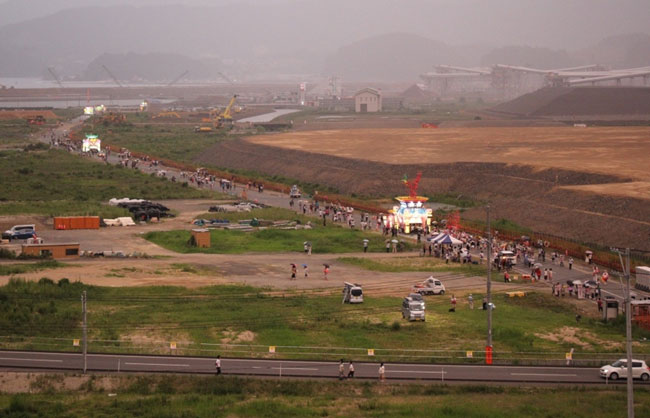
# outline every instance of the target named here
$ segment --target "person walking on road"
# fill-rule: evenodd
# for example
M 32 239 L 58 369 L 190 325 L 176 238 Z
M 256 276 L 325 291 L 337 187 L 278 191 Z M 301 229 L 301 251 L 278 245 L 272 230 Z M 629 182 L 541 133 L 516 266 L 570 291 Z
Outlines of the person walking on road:
M 215 362 L 216 374 L 217 375 L 223 374 L 222 373 L 221 366 L 221 362 L 220 355 L 218 355 Z
M 573 262 L 574 262 L 573 258 L 569 258 L 568 262 L 568 266 L 569 270 L 572 270 Z
M 380 382 L 385 382 L 385 367 L 383 362 L 382 361 L 378 370 L 379 378 Z
M 350 361 L 348 371 L 347 378 L 354 378 L 354 366 L 352 361 Z
M 308 266 L 305 264 L 303 264 L 304 276 L 306 278 L 308 278 Z
M 344 363 L 343 359 L 340 360 L 339 369 L 339 380 L 343 380 L 345 376 L 344 375 Z
M 297 269 L 295 264 L 291 264 L 291 275 L 290 280 L 296 280 L 296 277 Z

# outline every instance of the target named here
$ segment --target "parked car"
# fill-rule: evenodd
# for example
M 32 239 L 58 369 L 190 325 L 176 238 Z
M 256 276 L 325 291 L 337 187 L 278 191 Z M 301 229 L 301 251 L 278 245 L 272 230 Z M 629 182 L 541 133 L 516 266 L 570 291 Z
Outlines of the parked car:
M 344 282 L 343 295 L 343 303 L 348 303 L 352 304 L 359 303 L 363 303 L 363 293 L 362 288 L 360 284 L 355 284 L 347 282 Z
M 402 303 L 402 317 L 410 321 L 420 320 L 424 321 L 426 320 L 425 313 L 425 303 L 421 300 L 415 300 L 411 297 L 405 297 Z
M 25 239 L 32 238 L 35 234 L 35 225 L 30 224 L 28 225 L 15 225 L 10 229 L 2 233 L 2 239 L 14 240 L 19 239 Z
M 600 368 L 600 377 L 611 380 L 616 380 L 619 378 L 627 378 L 627 359 L 620 359 L 612 364 L 604 366 Z M 632 362 L 632 368 L 633 378 L 637 378 L 646 381 L 650 380 L 650 369 L 645 362 L 646 361 L 633 359 Z
M 421 283 L 413 286 L 412 292 L 421 294 L 422 295 L 435 295 L 439 294 L 441 295 L 445 293 L 445 287 L 440 280 L 436 279 L 432 276 L 431 276 Z

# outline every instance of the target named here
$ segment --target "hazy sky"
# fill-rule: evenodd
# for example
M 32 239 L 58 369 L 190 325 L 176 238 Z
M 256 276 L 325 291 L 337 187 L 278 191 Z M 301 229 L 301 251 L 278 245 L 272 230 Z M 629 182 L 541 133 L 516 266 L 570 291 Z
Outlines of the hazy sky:
M 605 37 L 623 33 L 650 31 L 650 0 L 101 0 L 100 0 L 0 0 L 0 25 L 17 22 L 46 15 L 69 8 L 123 4 L 147 6 L 169 4 L 218 7 L 224 5 L 238 7 L 246 4 L 258 5 L 271 21 L 279 16 L 294 13 L 296 20 L 301 20 L 321 29 L 329 24 L 330 33 L 335 34 L 340 25 L 351 25 L 356 20 L 370 20 L 363 23 L 364 31 L 347 31 L 353 37 L 350 42 L 363 38 L 365 32 L 368 36 L 395 31 L 405 31 L 415 33 L 451 44 L 488 44 L 497 46 L 514 44 L 560 48 L 579 48 L 596 42 Z M 279 15 L 274 17 L 274 9 Z

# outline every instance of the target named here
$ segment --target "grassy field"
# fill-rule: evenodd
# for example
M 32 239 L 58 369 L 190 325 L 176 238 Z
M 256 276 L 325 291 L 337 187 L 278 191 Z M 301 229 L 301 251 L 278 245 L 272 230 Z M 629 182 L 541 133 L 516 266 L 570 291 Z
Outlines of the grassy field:
M 103 204 L 113 197 L 125 197 L 152 199 L 194 198 L 203 198 L 217 195 L 206 191 L 202 191 L 176 183 L 117 166 L 108 166 L 57 150 L 33 152 L 4 151 L 0 153 L 0 215 L 13 215 L 29 213 L 51 215 L 97 215 L 105 217 L 123 216 L 128 213 L 123 209 L 112 207 Z
M 347 264 L 352 265 L 372 271 L 387 272 L 410 272 L 414 271 L 421 272 L 456 272 L 474 276 L 484 276 L 486 271 L 485 266 L 469 264 L 451 263 L 447 264 L 441 259 L 433 257 L 428 257 L 411 256 L 386 259 L 372 259 L 356 257 L 342 257 L 337 260 Z
M 82 126 L 82 134 L 91 133 L 99 135 L 105 145 L 113 147 L 124 147 L 133 152 L 139 152 L 149 154 L 156 157 L 170 159 L 181 162 L 192 162 L 193 158 L 210 146 L 228 138 L 227 133 L 223 131 L 218 131 L 214 133 L 195 133 L 193 125 L 153 124 L 146 124 L 147 120 L 137 115 L 128 115 L 127 124 L 106 126 L 100 123 L 94 123 L 97 119 L 91 119 Z
M 169 341 L 176 341 L 181 355 L 268 356 L 268 345 L 278 346 L 276 356 L 290 358 L 352 358 L 366 361 L 365 348 L 376 348 L 376 360 L 440 362 L 464 361 L 465 350 L 476 350 L 474 361 L 480 362 L 485 336 L 485 312 L 479 309 L 469 310 L 465 298 L 461 296 L 456 313 L 448 313 L 449 299 L 444 296 L 427 298 L 427 322 L 410 323 L 402 320 L 399 308 L 402 300 L 380 286 L 365 285 L 365 302 L 359 306 L 342 305 L 340 291 L 295 293 L 291 291 L 276 292 L 244 286 L 214 286 L 197 289 L 170 287 L 115 288 L 88 286 L 63 280 L 57 284 L 43 278 L 39 283 L 11 279 L 7 285 L 0 287 L 0 327 L 3 331 L 0 347 L 57 350 L 73 350 L 71 340 L 81 336 L 79 296 L 84 289 L 88 294 L 90 351 L 168 353 Z M 576 349 L 575 360 L 604 361 L 601 352 L 623 352 L 624 322 L 606 324 L 586 318 L 576 324 L 573 307 L 546 294 L 531 294 L 521 299 L 512 299 L 497 293 L 495 297 L 494 330 L 495 361 L 518 361 L 523 358 L 553 359 L 561 363 L 570 347 Z M 650 353 L 647 343 L 635 347 L 636 354 Z M 650 333 L 635 330 L 634 339 L 650 337 Z M 426 350 L 416 355 L 403 349 Z M 480 306 L 481 294 L 475 294 L 476 306 Z M 567 330 L 571 331 L 568 339 L 563 338 Z M 320 347 L 317 354 L 310 347 Z M 605 357 L 610 361 L 616 354 Z
M 11 119 L 9 120 L 0 120 L 0 149 L 5 148 L 12 148 L 21 147 L 27 143 L 31 143 L 34 141 L 28 135 L 38 132 L 39 127 L 33 125 L 29 125 L 24 119 Z
M 50 269 L 58 268 L 66 266 L 66 265 L 55 260 L 44 260 L 39 262 L 29 263 L 1 264 L 0 265 L 0 276 L 10 276 Z
M 424 385 L 420 384 L 382 385 L 375 382 L 343 382 L 304 380 L 280 380 L 250 379 L 226 376 L 219 377 L 175 376 L 96 376 L 81 378 L 82 388 L 74 391 L 62 389 L 65 378 L 60 375 L 46 375 L 33 378 L 31 387 L 35 394 L 0 395 L 0 416 L 13 417 L 89 417 L 141 416 L 146 417 L 273 417 L 333 416 L 342 417 L 456 417 L 460 418 L 521 417 L 619 417 L 625 415 L 626 401 L 624 388 L 549 388 L 464 385 Z M 636 417 L 650 416 L 650 391 L 644 388 L 635 388 Z M 109 397 L 104 387 L 110 385 L 113 396 Z
M 52 109 L 53 113 L 62 118 L 65 120 L 73 119 L 74 118 L 83 115 L 83 107 L 71 107 L 67 108 L 62 108 Z
M 359 251 L 362 247 L 362 240 L 369 239 L 369 252 L 380 252 L 385 250 L 384 238 L 378 235 L 336 226 L 320 227 L 316 226 L 312 229 L 289 230 L 275 229 L 262 229 L 251 232 L 228 230 L 211 230 L 211 248 L 199 248 L 189 244 L 191 235 L 189 230 L 155 231 L 145 234 L 144 238 L 167 249 L 181 253 L 240 254 L 250 252 L 264 253 L 283 252 L 303 252 L 303 242 L 308 241 L 312 243 L 313 253 L 342 253 Z M 410 245 L 405 243 L 408 249 Z

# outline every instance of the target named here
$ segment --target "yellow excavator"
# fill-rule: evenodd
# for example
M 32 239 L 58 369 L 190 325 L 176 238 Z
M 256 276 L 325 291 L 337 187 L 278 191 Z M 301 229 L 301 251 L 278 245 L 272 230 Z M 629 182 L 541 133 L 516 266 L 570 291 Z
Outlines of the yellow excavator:
M 211 120 L 213 124 L 213 127 L 205 126 L 195 126 L 195 132 L 207 133 L 216 130 L 225 126 L 231 126 L 233 121 L 232 115 L 231 111 L 236 99 L 239 96 L 235 94 L 231 99 L 227 107 L 220 113 L 216 110 L 211 111 L 209 115 L 209 120 Z

